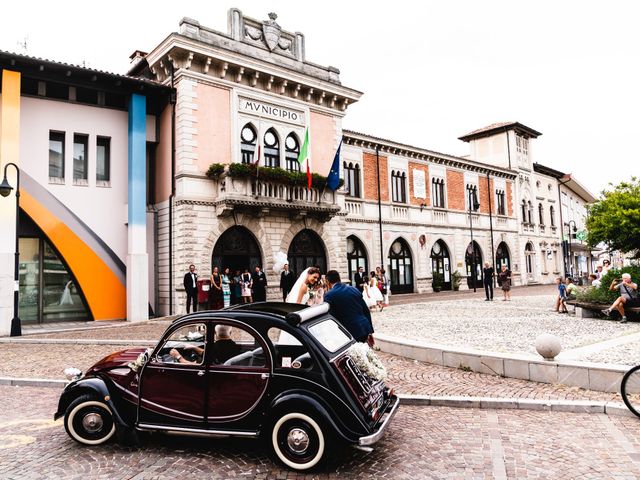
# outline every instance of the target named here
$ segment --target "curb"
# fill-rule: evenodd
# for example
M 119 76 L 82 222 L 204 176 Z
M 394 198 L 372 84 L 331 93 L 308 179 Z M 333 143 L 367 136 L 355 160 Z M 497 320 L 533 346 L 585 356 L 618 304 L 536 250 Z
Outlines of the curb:
M 476 372 L 536 382 L 580 387 L 584 389 L 612 393 L 618 393 L 623 376 L 630 366 L 573 361 L 554 360 L 550 361 L 526 355 L 476 350 L 471 348 L 457 347 L 435 344 L 383 334 L 375 334 L 376 345 L 384 352 L 431 364 L 454 368 L 462 368 Z
M 623 403 L 582 400 L 543 400 L 516 398 L 482 397 L 442 396 L 408 395 L 397 394 L 403 405 L 422 406 L 431 406 L 461 408 L 492 409 L 526 410 L 531 411 L 547 411 L 577 413 L 604 414 L 616 416 L 636 417 Z
M 47 379 L 29 378 L 0 377 L 0 385 L 9 386 L 22 386 L 37 387 L 56 388 L 63 389 L 69 381 L 63 380 Z

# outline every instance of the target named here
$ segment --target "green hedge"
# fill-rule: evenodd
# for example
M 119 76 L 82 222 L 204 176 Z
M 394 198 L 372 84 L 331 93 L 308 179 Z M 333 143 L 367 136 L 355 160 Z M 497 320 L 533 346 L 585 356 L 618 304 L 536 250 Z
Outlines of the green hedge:
M 253 164 L 232 163 L 228 167 L 228 175 L 233 178 L 238 178 L 257 177 L 264 180 L 301 186 L 307 186 L 307 177 L 306 172 L 292 172 L 281 168 L 263 167 L 257 167 Z M 211 164 L 207 172 L 209 178 L 216 179 L 220 177 L 224 171 L 224 164 Z M 312 173 L 312 188 L 323 189 L 326 185 L 326 177 L 316 173 Z M 341 178 L 338 186 L 340 187 L 345 183 Z
M 622 273 L 630 273 L 633 283 L 640 283 L 640 266 L 628 266 L 618 270 L 616 269 L 611 269 L 601 280 L 601 284 L 599 288 L 592 287 L 580 288 L 577 294 L 577 300 L 592 303 L 611 304 L 619 295 L 619 291 L 609 291 L 609 288 L 614 278 L 617 278 L 619 283 Z

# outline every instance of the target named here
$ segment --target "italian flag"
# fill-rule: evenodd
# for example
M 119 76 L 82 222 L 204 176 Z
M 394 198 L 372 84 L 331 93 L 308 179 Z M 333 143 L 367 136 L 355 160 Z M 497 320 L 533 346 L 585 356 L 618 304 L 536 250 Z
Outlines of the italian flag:
M 307 188 L 310 189 L 312 184 L 312 179 L 310 170 L 309 157 L 309 131 L 308 127 L 307 127 L 303 144 L 301 148 L 300 152 L 298 156 L 298 163 L 302 166 L 306 160 L 307 185 Z

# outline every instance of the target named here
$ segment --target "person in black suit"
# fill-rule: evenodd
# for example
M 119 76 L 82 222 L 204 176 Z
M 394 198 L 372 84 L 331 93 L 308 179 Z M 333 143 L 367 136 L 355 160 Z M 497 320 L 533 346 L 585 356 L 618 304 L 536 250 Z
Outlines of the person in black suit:
M 356 341 L 366 343 L 373 348 L 374 342 L 373 335 L 374 331 L 372 323 L 370 311 L 363 298 L 362 294 L 357 288 L 341 283 L 340 276 L 338 272 L 334 270 L 330 270 L 325 277 L 329 290 L 324 296 L 324 301 L 330 305 L 330 312 L 350 333 Z
M 198 276 L 195 272 L 195 265 L 189 265 L 189 271 L 185 274 L 183 282 L 187 297 L 186 302 L 186 311 L 187 315 L 190 311 L 191 303 L 193 300 L 193 312 L 197 312 L 198 301 L 197 298 L 197 280 Z
M 286 301 L 287 296 L 291 290 L 296 281 L 294 273 L 290 271 L 288 263 L 285 263 L 281 274 L 280 283 L 280 288 L 282 289 L 283 297 L 283 301 Z
M 364 267 L 359 267 L 357 271 L 354 276 L 354 283 L 355 283 L 354 287 L 357 288 L 362 294 L 364 287 L 364 278 L 365 274 L 364 271 Z
M 258 302 L 266 300 L 266 293 L 267 279 L 265 274 L 261 270 L 261 266 L 256 266 L 252 276 L 253 301 Z
M 489 262 L 485 262 L 483 272 L 483 282 L 485 290 L 486 296 L 485 301 L 493 301 L 493 283 L 494 271 L 493 267 L 491 267 Z

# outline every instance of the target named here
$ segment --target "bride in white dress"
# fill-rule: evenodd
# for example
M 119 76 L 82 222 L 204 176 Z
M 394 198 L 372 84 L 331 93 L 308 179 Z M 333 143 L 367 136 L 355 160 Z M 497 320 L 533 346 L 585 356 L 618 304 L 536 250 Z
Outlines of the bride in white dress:
M 368 279 L 365 275 L 366 280 L 363 278 L 364 281 L 363 298 L 365 302 L 370 309 L 377 306 L 381 311 L 384 307 L 383 306 L 383 301 L 384 299 L 377 285 L 378 282 L 374 272 L 371 272 L 372 276 Z
M 317 305 L 323 303 L 324 291 L 321 282 L 320 270 L 315 267 L 309 267 L 303 271 L 287 296 L 286 301 L 288 303 L 296 303 L 310 305 Z

